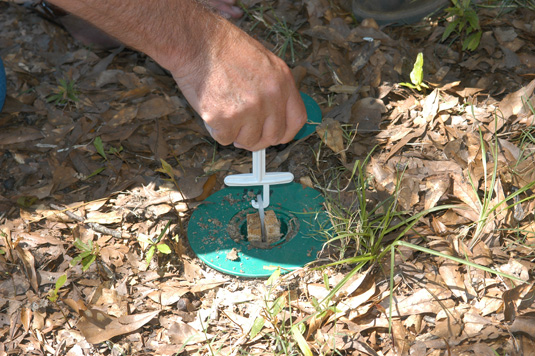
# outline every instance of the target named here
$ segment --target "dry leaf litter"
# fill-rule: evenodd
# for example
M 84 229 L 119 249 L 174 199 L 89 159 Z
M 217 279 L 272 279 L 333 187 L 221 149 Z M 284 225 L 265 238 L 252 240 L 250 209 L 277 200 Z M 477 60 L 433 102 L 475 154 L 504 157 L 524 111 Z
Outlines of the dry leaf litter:
M 355 163 L 374 149 L 368 163 L 370 205 L 396 193 L 399 208 L 410 214 L 452 203 L 451 209 L 425 215 L 406 236 L 407 241 L 513 275 L 523 282 L 513 281 L 443 258 L 403 248 L 395 257 L 393 306 L 390 312 L 389 258 L 359 271 L 330 298 L 334 307 L 317 314 L 317 301 L 322 301 L 354 266 L 300 269 L 280 277 L 272 286 L 261 280 L 245 280 L 222 275 L 202 265 L 190 251 L 185 230 L 192 210 L 214 191 L 223 188 L 222 178 L 229 173 L 250 171 L 249 153 L 215 145 L 166 72 L 143 54 L 122 48 L 108 53 L 85 47 L 71 39 L 65 31 L 18 4 L 0 1 L 0 54 L 7 70 L 8 98 L 0 119 L 1 208 L 0 263 L 0 355 L 245 355 L 302 354 L 303 342 L 316 355 L 532 355 L 535 335 L 533 267 L 534 221 L 531 189 L 502 204 L 511 194 L 534 181 L 533 142 L 530 129 L 534 118 L 529 108 L 535 85 L 535 13 L 527 9 L 504 11 L 493 7 L 479 11 L 483 32 L 479 49 L 470 53 L 460 51 L 460 42 L 440 43 L 445 22 L 433 20 L 411 26 L 379 28 L 371 21 L 354 24 L 346 3 L 312 0 L 302 2 L 245 0 L 247 9 L 269 9 L 261 19 L 249 15 L 236 23 L 274 51 L 281 51 L 285 38 L 272 29 L 282 23 L 296 30 L 293 59 L 289 50 L 285 53 L 300 89 L 313 97 L 323 109 L 324 122 L 310 138 L 268 150 L 269 169 L 290 170 L 300 182 L 336 196 L 350 207 L 355 191 L 326 189 L 330 170 L 348 168 L 339 178 L 347 180 Z M 398 85 L 407 80 L 417 53 L 424 53 L 424 78 L 431 88 L 420 92 Z M 78 98 L 59 105 L 48 99 L 62 79 L 74 82 Z M 93 243 L 98 258 L 83 272 L 81 263 L 70 264 L 80 253 L 73 242 Z M 148 245 L 143 236 L 154 242 L 159 235 L 172 253 L 156 253 L 147 265 Z M 335 246 L 328 246 L 320 261 L 335 261 L 340 256 Z M 67 280 L 51 301 L 56 281 L 66 273 Z M 274 335 L 284 335 L 288 349 L 284 350 Z M 96 150 L 95 140 L 102 140 L 105 157 Z M 288 326 L 302 324 L 299 338 Z M 281 312 L 269 317 L 274 304 Z M 487 191 L 488 207 L 480 202 Z

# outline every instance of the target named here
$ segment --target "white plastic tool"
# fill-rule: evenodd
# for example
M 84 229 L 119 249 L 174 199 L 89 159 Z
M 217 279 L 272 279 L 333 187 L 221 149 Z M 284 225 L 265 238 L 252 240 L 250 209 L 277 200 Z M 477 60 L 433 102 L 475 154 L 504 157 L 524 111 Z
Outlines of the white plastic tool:
M 292 182 L 294 178 L 293 174 L 289 172 L 272 172 L 266 173 L 266 168 L 265 149 L 263 149 L 252 153 L 252 173 L 232 175 L 225 177 L 224 181 L 227 186 L 263 186 L 262 202 L 260 199 L 252 200 L 252 206 L 257 209 L 259 209 L 259 201 L 262 205 L 263 210 L 268 207 L 270 202 L 270 185 L 284 184 Z

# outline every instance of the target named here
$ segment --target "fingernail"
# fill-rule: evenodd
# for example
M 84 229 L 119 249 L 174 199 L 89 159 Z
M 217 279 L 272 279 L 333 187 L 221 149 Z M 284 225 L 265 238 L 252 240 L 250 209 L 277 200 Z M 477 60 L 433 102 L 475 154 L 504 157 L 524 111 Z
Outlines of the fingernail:
M 242 15 L 243 14 L 243 10 L 239 7 L 235 6 L 231 6 L 232 16 L 234 17 L 238 17 Z

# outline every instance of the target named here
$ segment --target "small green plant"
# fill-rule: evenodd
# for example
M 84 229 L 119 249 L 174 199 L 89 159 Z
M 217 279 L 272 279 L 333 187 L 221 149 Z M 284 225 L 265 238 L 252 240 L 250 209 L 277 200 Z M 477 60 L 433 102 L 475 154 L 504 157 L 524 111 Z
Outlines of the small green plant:
M 86 271 L 95 261 L 99 254 L 99 246 L 90 239 L 86 244 L 78 238 L 74 241 L 74 245 L 80 252 L 71 262 L 71 266 L 75 266 L 76 264 L 81 263 L 82 265 L 82 271 Z
M 51 302 L 55 303 L 57 300 L 59 296 L 59 291 L 67 281 L 67 275 L 65 274 L 60 276 L 57 280 L 55 284 L 55 288 L 50 290 L 47 297 Z
M 417 89 L 418 91 L 422 91 L 422 87 L 429 88 L 423 81 L 423 66 L 424 62 L 423 53 L 418 53 L 418 54 L 412 70 L 410 74 L 411 83 L 400 83 L 400 85 L 409 87 L 413 89 Z
M 263 5 L 254 9 L 242 8 L 247 15 L 256 21 L 251 30 L 255 28 L 260 23 L 264 25 L 268 31 L 268 37 L 273 37 L 276 44 L 275 52 L 276 52 L 278 56 L 284 59 L 289 51 L 292 63 L 295 62 L 296 57 L 295 48 L 298 45 L 304 48 L 307 47 L 297 30 L 305 23 L 304 21 L 298 22 L 291 26 L 284 18 L 280 18 L 271 8 L 266 9 Z
M 474 182 L 471 176 L 468 177 L 478 203 L 479 211 L 479 219 L 475 224 L 475 228 L 469 248 L 473 248 L 481 238 L 484 231 L 491 218 L 500 213 L 506 210 L 511 209 L 525 202 L 535 199 L 535 196 L 529 194 L 535 185 L 535 181 L 533 181 L 507 195 L 502 201 L 494 201 L 494 191 L 498 178 L 498 165 L 499 145 L 497 135 L 494 136 L 494 142 L 489 142 L 490 150 L 490 155 L 493 159 L 493 164 L 489 167 L 490 165 L 487 159 L 487 154 L 486 143 L 480 130 L 480 145 L 482 153 L 483 183 L 483 194 L 478 194 L 478 182 Z M 525 198 L 520 198 L 527 194 Z M 490 167 L 492 171 L 488 172 Z
M 163 237 L 167 231 L 170 225 L 171 221 L 168 221 L 166 225 L 156 239 L 152 240 L 145 235 L 139 235 L 137 240 L 149 247 L 148 248 L 145 258 L 147 265 L 148 266 L 152 260 L 156 252 L 163 254 L 170 254 L 172 251 L 168 245 L 161 241 Z
M 328 239 L 329 244 L 338 244 L 340 251 L 340 259 L 326 266 L 347 265 L 356 265 L 329 293 L 319 304 L 323 310 L 331 305 L 334 297 L 353 276 L 366 266 L 383 260 L 390 254 L 391 261 L 390 276 L 390 313 L 392 309 L 393 286 L 394 276 L 394 258 L 397 247 L 402 246 L 447 259 L 503 277 L 519 281 L 519 279 L 487 267 L 476 264 L 465 259 L 449 255 L 424 247 L 406 242 L 402 240 L 424 216 L 431 213 L 457 207 L 453 205 L 445 205 L 436 207 L 416 213 L 398 210 L 397 195 L 400 191 L 399 182 L 391 197 L 373 206 L 369 206 L 366 197 L 369 186 L 364 167 L 372 152 L 368 156 L 364 162 L 357 161 L 354 166 L 349 178 L 355 188 L 355 200 L 351 205 L 341 204 L 343 194 L 347 194 L 348 184 L 339 184 L 342 176 L 337 170 L 335 178 L 327 177 L 328 186 L 324 188 L 326 199 L 326 209 L 331 221 L 331 226 L 322 232 Z M 489 206 L 482 202 L 482 206 L 486 207 L 476 225 L 475 236 L 483 228 L 490 214 L 500 206 L 510 208 L 531 198 L 527 198 L 511 204 L 518 192 L 493 206 Z M 491 199 L 489 192 L 485 199 Z M 520 192 L 525 192 L 527 188 L 523 188 Z
M 71 103 L 75 103 L 79 101 L 78 97 L 79 93 L 75 86 L 75 80 L 68 80 L 64 78 L 59 79 L 59 85 L 54 89 L 54 93 L 48 96 L 46 99 L 47 102 L 52 103 L 58 106 L 65 106 Z
M 28 208 L 32 206 L 39 200 L 37 197 L 33 196 L 20 196 L 17 200 L 17 204 L 22 207 L 24 208 Z
M 100 136 L 98 136 L 94 139 L 93 144 L 99 155 L 106 161 L 108 161 L 108 157 L 107 157 L 106 152 L 104 148 L 104 144 Z M 110 154 L 114 155 L 121 159 L 120 153 L 124 150 L 123 149 L 122 145 L 117 148 L 116 148 L 112 146 L 108 149 L 107 153 Z
M 274 349 L 278 354 L 291 355 L 299 355 L 312 356 L 312 352 L 303 335 L 306 328 L 304 322 L 294 323 L 291 314 L 291 308 L 287 314 L 286 311 L 290 304 L 288 300 L 289 296 L 285 292 L 281 295 L 273 300 L 273 294 L 278 284 L 281 273 L 280 268 L 277 268 L 268 279 L 265 283 L 267 288 L 267 292 L 264 296 L 264 300 L 265 306 L 260 315 L 256 318 L 250 331 L 249 338 L 252 339 L 261 333 L 264 328 L 267 320 L 274 329 L 265 332 L 265 336 L 273 340 L 274 344 Z
M 107 154 L 115 155 L 120 159 L 124 161 L 120 153 L 124 150 L 122 146 L 116 148 L 112 146 L 106 151 L 104 148 L 104 144 L 100 136 L 97 136 L 93 141 L 93 145 L 99 155 L 103 158 L 105 162 L 109 162 Z M 86 177 L 85 179 L 88 179 L 99 174 L 104 171 L 108 167 L 99 167 Z M 113 165 L 107 165 L 113 169 L 114 169 Z
M 479 22 L 479 18 L 471 0 L 452 0 L 453 6 L 445 9 L 446 17 L 449 21 L 442 36 L 442 42 L 451 36 L 454 32 L 455 33 L 462 38 L 462 50 L 467 50 L 472 51 L 478 48 L 481 39 L 482 33 Z
M 107 161 L 107 157 L 105 152 L 103 142 L 100 136 L 98 136 L 94 139 L 93 144 L 94 146 L 97 151 L 97 152 L 103 159 Z
M 159 172 L 165 174 L 168 178 L 164 179 L 171 182 L 172 182 L 174 186 L 178 189 L 179 189 L 179 187 L 178 183 L 175 178 L 175 173 L 173 167 L 167 162 L 163 159 L 161 159 L 161 168 L 156 169 L 156 172 Z

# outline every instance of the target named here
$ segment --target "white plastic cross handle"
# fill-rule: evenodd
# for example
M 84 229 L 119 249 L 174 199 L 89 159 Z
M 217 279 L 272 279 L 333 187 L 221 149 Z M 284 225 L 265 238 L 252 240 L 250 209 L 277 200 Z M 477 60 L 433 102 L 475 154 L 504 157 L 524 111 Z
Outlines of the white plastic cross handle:
M 270 202 L 270 185 L 284 184 L 292 182 L 294 178 L 293 174 L 289 172 L 274 172 L 266 173 L 266 168 L 265 149 L 260 150 L 252 153 L 252 173 L 232 175 L 225 177 L 224 181 L 227 186 L 263 186 L 263 196 L 262 203 L 264 209 L 268 207 Z M 258 202 L 254 200 L 252 202 L 252 206 L 257 209 L 259 208 Z

